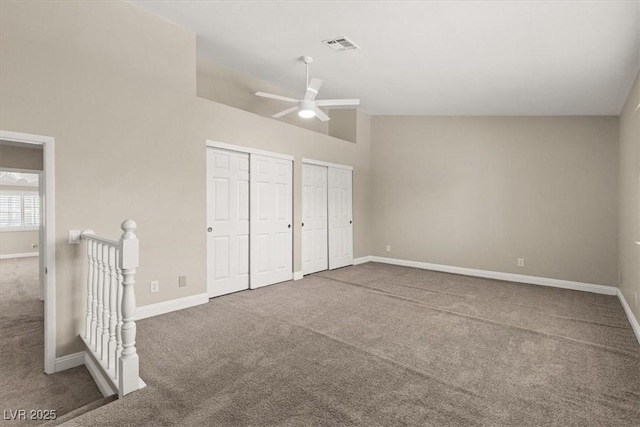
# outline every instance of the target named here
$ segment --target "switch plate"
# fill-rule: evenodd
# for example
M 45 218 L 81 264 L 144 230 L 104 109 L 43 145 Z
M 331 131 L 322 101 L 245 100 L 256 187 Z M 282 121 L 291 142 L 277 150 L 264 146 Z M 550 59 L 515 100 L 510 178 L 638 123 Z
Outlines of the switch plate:
M 158 292 L 159 290 L 159 280 L 155 280 L 150 282 L 150 292 L 153 293 Z
M 525 263 L 525 262 L 524 258 L 518 258 L 517 261 L 517 266 L 520 267 L 524 267 Z
M 391 251 L 391 246 L 389 245 L 386 246 L 386 251 L 389 252 Z
M 179 287 L 186 287 L 187 285 L 187 276 L 179 276 Z
M 79 244 L 81 239 L 81 230 L 69 230 L 68 233 L 68 243 L 71 244 Z

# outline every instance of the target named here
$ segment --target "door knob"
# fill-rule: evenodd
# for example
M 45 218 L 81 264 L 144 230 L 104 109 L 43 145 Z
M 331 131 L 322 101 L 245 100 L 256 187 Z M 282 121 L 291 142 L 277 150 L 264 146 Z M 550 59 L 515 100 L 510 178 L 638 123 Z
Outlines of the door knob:
M 212 227 L 208 227 L 207 230 L 208 232 L 212 232 Z
M 352 220 L 350 220 L 350 224 L 352 224 Z
M 289 223 L 288 228 L 291 228 L 291 224 L 290 225 Z
M 304 223 L 302 223 L 302 227 L 304 227 Z

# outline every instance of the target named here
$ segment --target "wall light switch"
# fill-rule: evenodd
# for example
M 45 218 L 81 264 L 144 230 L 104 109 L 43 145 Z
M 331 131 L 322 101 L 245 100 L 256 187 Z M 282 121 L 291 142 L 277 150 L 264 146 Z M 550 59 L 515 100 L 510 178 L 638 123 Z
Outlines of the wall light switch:
M 179 276 L 179 287 L 186 287 L 187 285 L 187 276 Z
M 71 244 L 78 244 L 80 243 L 81 235 L 81 230 L 69 230 L 68 235 L 68 243 Z

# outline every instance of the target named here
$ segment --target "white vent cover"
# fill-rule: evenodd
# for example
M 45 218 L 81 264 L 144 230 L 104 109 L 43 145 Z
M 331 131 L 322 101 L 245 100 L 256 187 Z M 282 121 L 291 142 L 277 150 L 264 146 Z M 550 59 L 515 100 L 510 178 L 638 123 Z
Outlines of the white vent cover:
M 344 37 L 339 37 L 332 39 L 321 41 L 326 45 L 336 51 L 342 51 L 360 49 L 360 47 L 346 37 L 342 36 Z

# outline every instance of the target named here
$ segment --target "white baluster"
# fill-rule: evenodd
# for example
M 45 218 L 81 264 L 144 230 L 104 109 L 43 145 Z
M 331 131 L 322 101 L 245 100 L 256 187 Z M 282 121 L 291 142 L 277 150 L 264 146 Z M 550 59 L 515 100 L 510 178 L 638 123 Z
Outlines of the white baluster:
M 119 363 L 119 398 L 139 388 L 139 365 L 138 356 L 135 345 L 136 332 L 135 315 L 136 306 L 135 295 L 133 287 L 135 282 L 134 277 L 138 262 L 138 256 L 139 242 L 135 234 L 136 225 L 133 220 L 127 220 L 122 223 L 123 234 L 120 240 L 120 262 L 123 278 L 123 288 L 122 311 L 123 323 L 121 331 L 123 344 L 122 354 Z
M 110 292 L 109 288 L 110 284 L 109 269 L 109 246 L 104 244 L 102 248 L 103 270 L 103 299 L 102 324 L 103 328 L 101 332 L 101 353 L 100 351 L 101 360 L 107 361 L 108 357 L 109 324 L 110 311 L 109 306 Z
M 104 278 L 104 264 L 102 256 L 103 244 L 98 242 L 96 251 L 98 268 L 97 293 L 97 299 L 96 324 L 95 335 L 96 337 L 94 350 L 98 356 L 101 352 L 102 346 L 102 342 L 101 338 L 103 326 L 102 321 L 102 315 L 104 308 L 103 292 Z
M 117 281 L 116 260 L 117 251 L 115 247 L 109 247 L 109 274 L 110 278 L 109 293 L 109 330 L 108 353 L 108 361 L 107 365 L 108 369 L 115 369 L 116 359 L 116 339 L 117 307 L 117 289 L 118 285 Z
M 93 263 L 92 288 L 92 299 L 93 297 L 92 306 L 91 331 L 91 336 L 90 343 L 93 347 L 93 350 L 95 350 L 97 345 L 97 322 L 98 302 L 98 283 L 99 269 L 97 257 L 97 242 L 90 240 Z
M 122 339 L 121 330 L 123 322 L 122 319 L 122 299 L 123 289 L 122 282 L 123 278 L 122 275 L 122 271 L 120 267 L 120 251 L 119 247 L 116 251 L 116 256 L 117 292 L 117 313 L 116 336 L 116 354 L 115 373 L 115 377 L 118 378 L 119 374 L 119 363 L 118 361 L 121 355 L 123 346 L 122 345 Z
M 84 338 L 88 341 L 90 341 L 91 333 L 92 308 L 93 302 L 92 288 L 93 284 L 93 267 L 94 259 L 92 255 L 92 241 L 88 240 L 87 243 L 87 256 L 88 264 L 87 287 L 87 304 L 85 324 L 85 331 Z

